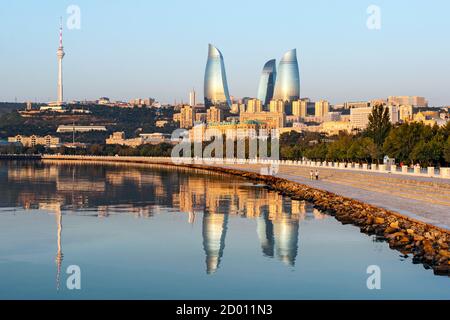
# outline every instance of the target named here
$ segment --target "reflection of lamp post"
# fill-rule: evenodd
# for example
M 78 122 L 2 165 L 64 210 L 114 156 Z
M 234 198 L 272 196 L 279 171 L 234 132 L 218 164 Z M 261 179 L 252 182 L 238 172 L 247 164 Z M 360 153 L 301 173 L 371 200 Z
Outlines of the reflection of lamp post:
M 55 258 L 57 268 L 56 281 L 57 290 L 59 291 L 60 282 L 61 264 L 62 266 L 63 257 L 61 241 L 62 229 L 62 215 L 60 210 L 59 209 L 56 213 L 57 233 L 57 249 L 56 260 Z
M 195 222 L 195 216 L 196 218 L 195 212 L 189 212 L 189 216 L 188 220 L 189 224 L 194 224 Z

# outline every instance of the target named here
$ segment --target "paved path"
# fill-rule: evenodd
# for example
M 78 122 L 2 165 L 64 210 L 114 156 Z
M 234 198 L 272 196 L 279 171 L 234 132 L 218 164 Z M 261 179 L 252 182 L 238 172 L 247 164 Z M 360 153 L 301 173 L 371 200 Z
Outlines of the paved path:
M 425 222 L 450 230 L 450 180 L 446 180 L 411 176 L 401 176 L 379 173 L 354 172 L 345 170 L 327 169 L 320 169 L 320 181 L 311 181 L 309 177 L 310 168 L 293 166 L 280 166 L 277 176 L 340 195 L 410 216 Z M 262 165 L 247 164 L 239 165 L 222 165 L 231 169 L 237 169 L 255 172 L 260 172 Z

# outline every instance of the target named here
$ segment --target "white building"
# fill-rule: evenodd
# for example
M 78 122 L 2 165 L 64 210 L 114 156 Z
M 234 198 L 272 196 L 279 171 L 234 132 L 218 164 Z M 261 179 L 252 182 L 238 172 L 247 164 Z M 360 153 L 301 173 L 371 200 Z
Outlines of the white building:
M 189 104 L 191 107 L 195 107 L 196 103 L 196 94 L 195 90 L 192 90 L 189 94 Z
M 367 107 L 363 108 L 352 108 L 350 115 L 350 122 L 353 128 L 362 130 L 366 129 L 369 123 L 369 116 L 372 112 L 373 108 L 371 107 Z M 395 106 L 388 106 L 389 111 L 390 123 L 395 124 L 399 122 L 399 107 Z
M 82 133 L 96 131 L 107 131 L 106 127 L 104 126 L 84 126 L 64 125 L 60 125 L 57 129 L 58 134 L 59 133 L 65 133 L 80 132 Z
M 356 129 L 358 129 L 362 130 L 366 129 L 369 123 L 369 116 L 372 112 L 372 107 L 362 107 L 358 108 L 351 108 L 350 119 L 351 126 Z

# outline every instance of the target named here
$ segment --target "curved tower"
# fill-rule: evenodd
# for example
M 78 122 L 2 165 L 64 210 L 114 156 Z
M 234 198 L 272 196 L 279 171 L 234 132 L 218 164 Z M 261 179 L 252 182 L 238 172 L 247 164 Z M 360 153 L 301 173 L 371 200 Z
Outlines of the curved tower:
M 265 64 L 261 76 L 259 85 L 257 98 L 262 101 L 263 105 L 268 105 L 273 97 L 276 79 L 276 60 L 272 59 Z
M 222 54 L 217 48 L 210 44 L 209 43 L 208 58 L 205 72 L 204 85 L 204 92 L 205 106 L 207 107 L 214 106 L 231 107 L 231 102 L 229 94 L 226 75 L 224 61 Z
M 276 81 L 274 97 L 275 100 L 282 100 L 286 102 L 291 102 L 300 98 L 300 78 L 298 62 L 297 58 L 296 49 L 292 49 L 284 54 L 279 64 L 278 73 Z

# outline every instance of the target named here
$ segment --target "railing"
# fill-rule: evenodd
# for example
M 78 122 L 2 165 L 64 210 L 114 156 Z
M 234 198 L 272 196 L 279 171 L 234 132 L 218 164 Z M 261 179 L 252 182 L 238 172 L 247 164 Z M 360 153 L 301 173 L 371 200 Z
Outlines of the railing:
M 450 179 L 450 168 L 442 168 L 438 169 L 433 167 L 429 167 L 424 169 L 419 167 L 409 168 L 407 166 L 399 167 L 395 165 L 375 164 L 366 164 L 339 162 L 318 162 L 307 160 L 296 161 L 288 160 L 256 159 L 220 158 L 188 158 L 182 157 L 178 158 L 174 157 L 141 157 L 115 156 L 69 155 L 43 155 L 41 159 L 58 160 L 82 160 L 93 161 L 97 160 L 104 161 L 129 162 L 151 163 L 152 162 L 168 162 L 176 164 L 190 164 L 213 165 L 251 164 L 274 166 L 278 165 L 289 166 L 298 166 L 314 168 L 318 168 L 342 170 L 346 170 L 360 172 L 387 173 L 397 175 Z

